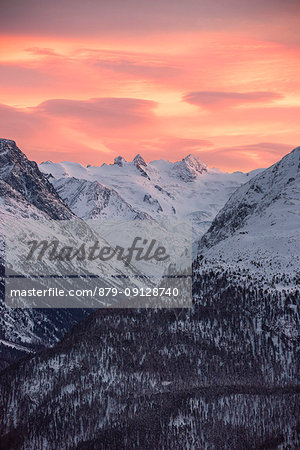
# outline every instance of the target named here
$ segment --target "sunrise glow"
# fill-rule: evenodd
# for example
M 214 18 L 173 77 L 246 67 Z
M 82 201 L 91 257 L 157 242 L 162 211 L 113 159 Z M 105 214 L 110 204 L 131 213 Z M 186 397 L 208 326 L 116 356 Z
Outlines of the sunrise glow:
M 139 152 L 147 160 L 163 158 L 175 161 L 192 152 L 209 165 L 225 170 L 247 170 L 270 165 L 299 144 L 300 98 L 300 43 L 298 30 L 299 8 L 296 2 L 251 2 L 252 6 L 244 2 L 220 2 L 219 8 L 208 7 L 206 2 L 181 2 L 165 0 L 154 5 L 150 2 L 123 2 L 115 0 L 109 3 L 68 1 L 60 9 L 45 3 L 43 9 L 35 2 L 15 2 L 15 19 L 11 18 L 14 8 L 1 5 L 0 96 L 0 136 L 16 140 L 28 157 L 39 162 L 48 159 L 55 161 L 70 160 L 86 164 L 110 163 L 119 154 L 130 160 Z

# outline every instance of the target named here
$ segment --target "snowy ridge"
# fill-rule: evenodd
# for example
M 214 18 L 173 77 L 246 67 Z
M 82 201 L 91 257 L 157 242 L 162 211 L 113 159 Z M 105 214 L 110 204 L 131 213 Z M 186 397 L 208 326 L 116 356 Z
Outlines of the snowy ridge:
M 254 175 L 255 171 L 248 174 L 237 172 L 230 174 L 214 169 L 209 169 L 195 156 L 189 155 L 181 161 L 174 163 L 163 160 L 153 161 L 147 165 L 141 155 L 137 155 L 132 162 L 126 162 L 124 158 L 120 156 L 114 159 L 114 164 L 98 166 L 91 166 L 85 167 L 77 163 L 67 162 L 59 163 L 45 162 L 39 165 L 41 171 L 53 177 L 49 178 L 71 210 L 83 218 L 91 216 L 91 193 L 96 186 L 85 184 L 85 188 L 78 199 L 72 193 L 70 178 L 75 178 L 92 182 L 96 181 L 115 192 L 110 194 L 109 209 L 102 210 L 102 215 L 106 211 L 114 217 L 118 217 L 120 213 L 118 207 L 114 208 L 112 200 L 116 198 L 116 193 L 124 200 L 125 214 L 129 214 L 128 207 L 140 214 L 144 213 L 156 220 L 168 219 L 185 220 L 192 220 L 194 229 L 194 238 L 198 239 L 209 227 L 216 214 L 225 203 L 234 190 Z M 104 188 L 102 191 L 103 199 L 101 199 L 100 186 L 98 192 L 98 203 L 102 204 L 106 202 L 107 192 Z M 78 182 L 73 181 L 73 188 L 77 190 Z

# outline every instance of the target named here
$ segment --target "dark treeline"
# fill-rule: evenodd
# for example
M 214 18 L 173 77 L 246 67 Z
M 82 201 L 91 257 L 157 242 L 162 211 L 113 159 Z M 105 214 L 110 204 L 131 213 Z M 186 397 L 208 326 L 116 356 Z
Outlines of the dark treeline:
M 1 424 L 2 446 L 8 449 L 129 449 L 206 449 L 237 449 L 298 448 L 297 419 L 298 415 L 297 334 L 299 290 L 293 287 L 296 281 L 284 275 L 270 281 L 254 278 L 245 271 L 200 271 L 196 261 L 194 281 L 193 304 L 192 309 L 148 310 L 99 310 L 77 324 L 59 344 L 5 370 L 1 377 L 1 409 L 4 415 Z

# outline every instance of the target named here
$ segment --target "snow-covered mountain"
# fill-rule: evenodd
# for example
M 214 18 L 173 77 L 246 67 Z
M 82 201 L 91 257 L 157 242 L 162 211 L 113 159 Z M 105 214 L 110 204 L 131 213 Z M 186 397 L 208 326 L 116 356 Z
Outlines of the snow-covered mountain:
M 224 173 L 216 169 L 208 169 L 196 156 L 190 155 L 175 163 L 163 160 L 154 161 L 147 164 L 141 155 L 137 155 L 132 162 L 126 162 L 124 158 L 120 156 L 114 159 L 114 164 L 104 164 L 100 166 L 89 166 L 85 167 L 77 163 L 67 162 L 58 163 L 46 162 L 40 164 L 40 170 L 46 174 L 70 209 L 82 218 L 91 217 L 121 217 L 144 213 L 156 220 L 166 219 L 189 220 L 193 222 L 195 239 L 202 235 L 209 227 L 216 214 L 228 199 L 235 189 L 255 175 L 257 171 L 246 173 L 237 172 L 233 173 Z M 85 179 L 86 183 L 78 182 Z
M 0 138 L 0 259 L 1 277 L 3 276 L 4 233 L 8 225 L 18 227 L 24 219 L 38 219 L 42 220 L 57 219 L 67 219 L 74 218 L 74 214 L 70 210 L 63 202 L 51 184 L 38 168 L 37 164 L 28 160 L 24 154 L 19 150 L 14 141 Z M 4 303 L 4 279 L 0 277 L 0 367 L 5 366 L 14 359 L 39 348 L 53 344 L 84 315 L 84 311 L 52 310 L 8 309 Z
M 216 216 L 210 228 L 200 241 L 199 252 L 213 265 L 222 264 L 247 268 L 254 272 L 266 273 L 272 275 L 277 272 L 295 275 L 300 272 L 300 147 L 297 147 L 280 161 L 257 175 L 235 191 L 223 208 Z
M 107 241 L 98 235 L 96 230 L 77 217 L 64 202 L 59 194 L 63 196 L 67 193 L 68 200 L 73 207 L 74 212 L 86 219 L 96 217 L 108 218 L 112 223 L 117 217 L 123 220 L 146 219 L 151 222 L 151 218 L 145 213 L 135 209 L 125 201 L 121 197 L 114 189 L 105 187 L 97 181 L 69 178 L 61 180 L 53 180 L 53 185 L 39 169 L 36 163 L 29 161 L 16 145 L 13 140 L 0 139 L 0 252 L 1 276 L 3 276 L 3 266 L 4 236 L 14 229 L 14 236 L 22 235 L 23 239 L 12 243 L 10 250 L 15 250 L 19 254 L 26 254 L 26 233 L 35 231 L 35 237 L 40 236 L 58 239 L 62 242 L 66 238 L 75 245 L 78 240 L 77 232 L 90 242 L 98 242 L 101 247 L 107 245 Z M 10 309 L 4 305 L 4 280 L 0 279 L 0 307 L 1 311 L 0 326 L 0 366 L 9 363 L 14 357 L 54 343 L 79 319 L 85 315 L 86 311 L 66 310 Z M 141 285 L 145 286 L 146 280 L 141 281 L 137 278 L 134 282 L 119 277 L 111 281 L 111 274 L 136 275 L 136 268 L 124 266 L 124 262 L 115 260 L 104 265 L 97 262 L 81 262 L 80 273 L 92 273 L 106 277 L 105 286 L 122 286 L 122 291 L 125 287 Z M 13 270 L 23 275 L 24 261 L 18 257 L 15 260 Z M 50 275 L 58 273 L 55 261 L 49 269 L 53 269 Z M 143 163 L 138 157 L 133 164 L 142 167 Z M 80 209 L 80 203 L 83 196 L 84 212 Z M 72 219 L 71 228 L 63 224 Z M 28 219 L 34 219 L 30 224 L 28 229 Z M 79 302 L 77 308 L 86 306 Z M 164 271 L 163 266 L 159 270 Z
M 75 216 L 59 196 L 53 186 L 39 169 L 36 163 L 28 160 L 18 147 L 14 141 L 6 139 L 0 139 L 0 261 L 3 254 L 3 239 L 5 231 L 5 222 L 29 218 L 61 219 L 66 220 Z

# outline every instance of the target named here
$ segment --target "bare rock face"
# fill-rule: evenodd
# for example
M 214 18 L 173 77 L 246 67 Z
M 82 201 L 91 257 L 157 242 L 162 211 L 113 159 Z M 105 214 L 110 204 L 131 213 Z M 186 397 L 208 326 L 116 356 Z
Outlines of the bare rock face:
M 163 210 L 160 204 L 157 199 L 153 198 L 150 194 L 145 194 L 143 201 L 147 203 L 157 211 L 155 212 L 162 212 Z

